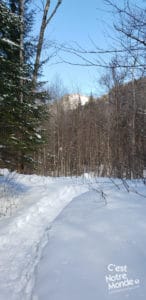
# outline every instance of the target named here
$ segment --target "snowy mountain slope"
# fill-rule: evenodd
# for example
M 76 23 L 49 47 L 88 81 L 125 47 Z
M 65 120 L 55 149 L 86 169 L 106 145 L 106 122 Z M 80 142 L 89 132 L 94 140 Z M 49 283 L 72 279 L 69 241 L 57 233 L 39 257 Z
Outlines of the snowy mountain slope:
M 89 102 L 89 97 L 84 95 L 78 94 L 68 94 L 70 95 L 65 95 L 62 99 L 62 101 L 61 99 L 64 109 L 69 110 L 67 109 L 72 109 L 72 110 L 77 108 L 80 102 L 81 105 L 84 105 Z

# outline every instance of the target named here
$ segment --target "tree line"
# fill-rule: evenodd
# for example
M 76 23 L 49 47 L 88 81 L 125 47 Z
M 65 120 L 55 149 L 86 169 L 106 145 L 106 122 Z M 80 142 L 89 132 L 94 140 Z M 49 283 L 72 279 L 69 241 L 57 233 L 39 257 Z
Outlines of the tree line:
M 101 83 L 105 85 L 108 90 L 106 95 L 97 99 L 91 95 L 88 103 L 84 106 L 80 104 L 74 109 L 64 106 L 64 98 L 58 98 L 49 104 L 45 104 L 52 96 L 51 91 L 45 90 L 40 78 L 42 67 L 49 57 L 42 61 L 41 56 L 43 48 L 45 31 L 63 1 L 57 0 L 55 6 L 51 8 L 51 0 L 46 0 L 44 3 L 38 36 L 34 38 L 31 34 L 35 20 L 30 0 L 3 0 L 0 4 L 0 121 L 0 167 L 5 167 L 25 173 L 34 173 L 56 176 L 66 176 L 79 175 L 85 172 L 91 172 L 96 175 L 132 178 L 142 178 L 146 162 L 146 138 L 145 134 L 146 126 L 146 108 L 145 45 L 145 33 L 146 27 L 144 10 L 138 7 L 134 11 L 130 6 L 128 1 L 121 8 L 109 0 L 104 1 L 113 8 L 118 16 L 118 24 L 114 24 L 116 31 L 122 35 L 121 44 L 121 48 L 106 51 L 97 47 L 95 51 L 88 51 L 80 46 L 78 50 L 62 46 L 62 50 L 72 53 L 83 59 L 85 66 L 87 61 L 85 55 L 89 54 L 101 55 L 114 53 L 110 63 L 105 65 L 107 71 L 101 79 Z M 99 57 L 97 65 L 102 65 Z M 69 97 L 65 97 L 69 104 Z
M 146 94 L 146 77 L 126 84 L 118 84 L 111 89 L 108 94 L 96 99 L 91 95 L 87 104 L 81 105 L 80 101 L 76 108 L 69 107 L 69 95 L 67 95 L 60 100 L 49 105 L 50 115 L 49 119 L 46 124 L 47 142 L 44 148 L 43 154 L 40 158 L 41 162 L 39 172 L 52 176 L 74 176 L 83 174 L 85 172 L 91 172 L 95 175 L 104 176 L 112 176 L 122 178 L 143 178 L 143 171 L 146 166 L 146 149 L 145 136 L 146 120 L 145 116 L 146 110 L 146 104 L 145 100 Z M 65 105 L 68 97 L 67 106 Z

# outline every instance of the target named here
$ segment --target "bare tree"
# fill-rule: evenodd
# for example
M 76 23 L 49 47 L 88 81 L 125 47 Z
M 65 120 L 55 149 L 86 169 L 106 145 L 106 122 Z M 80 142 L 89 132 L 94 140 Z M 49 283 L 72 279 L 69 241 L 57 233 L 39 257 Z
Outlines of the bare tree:
M 82 46 L 75 42 L 70 45 L 61 45 L 59 49 L 62 51 L 67 52 L 71 54 L 77 58 L 76 62 L 71 61 L 71 58 L 69 61 L 65 58 L 61 57 L 61 61 L 68 63 L 71 65 L 78 65 L 87 67 L 91 66 L 92 67 L 111 68 L 111 65 L 109 63 L 109 57 L 111 61 L 112 55 L 118 55 L 118 59 L 117 63 L 116 68 L 132 68 L 136 70 L 137 74 L 144 75 L 146 71 L 146 57 L 145 53 L 146 47 L 146 9 L 142 7 L 132 5 L 129 0 L 123 2 L 117 5 L 115 1 L 109 0 L 104 0 L 105 4 L 113 11 L 114 15 L 115 22 L 113 22 L 114 34 L 112 38 L 114 42 L 113 44 L 114 46 L 108 49 L 104 49 L 100 47 L 96 41 L 91 41 L 93 46 L 92 49 L 86 48 L 88 49 L 83 48 Z
M 33 76 L 33 86 L 35 86 L 37 81 L 38 73 L 40 65 L 40 61 L 43 44 L 44 40 L 44 36 L 46 28 L 49 24 L 52 19 L 56 13 L 58 9 L 62 2 L 62 0 L 57 0 L 57 2 L 55 6 L 49 16 L 49 12 L 51 3 L 51 0 L 46 0 L 43 11 L 43 15 L 41 23 L 40 31 L 37 45 L 36 56 L 34 65 Z

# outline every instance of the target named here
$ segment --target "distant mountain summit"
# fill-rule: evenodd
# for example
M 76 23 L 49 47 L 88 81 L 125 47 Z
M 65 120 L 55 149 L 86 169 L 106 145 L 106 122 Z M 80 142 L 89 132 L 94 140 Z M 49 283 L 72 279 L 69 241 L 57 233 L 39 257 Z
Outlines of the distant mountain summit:
M 80 94 L 67 94 L 63 96 L 61 100 L 62 103 L 65 109 L 76 109 L 79 104 L 84 105 L 89 102 L 89 96 L 85 96 Z

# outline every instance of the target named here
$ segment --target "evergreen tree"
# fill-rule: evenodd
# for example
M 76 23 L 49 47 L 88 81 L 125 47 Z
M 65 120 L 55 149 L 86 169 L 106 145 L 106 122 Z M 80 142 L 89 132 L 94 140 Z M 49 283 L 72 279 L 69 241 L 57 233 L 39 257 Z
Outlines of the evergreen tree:
M 19 28 L 19 18 L 9 10 L 8 6 L 3 2 L 0 5 L 0 70 L 1 68 L 0 77 L 0 128 L 1 134 L 0 138 L 1 142 L 1 160 L 8 160 L 7 158 L 8 144 L 10 144 L 10 137 L 14 130 L 12 122 L 12 115 L 11 111 L 15 106 L 15 99 L 14 94 L 16 94 L 18 88 L 17 75 L 16 69 L 18 68 L 17 62 L 17 58 L 19 50 L 19 41 L 17 40 L 11 39 L 11 28 Z M 16 60 L 14 63 L 14 56 Z
M 29 0 L 24 1 L 14 0 L 8 0 L 10 1 L 0 3 L 0 67 L 1 71 L 0 76 L 0 127 L 1 133 L 0 137 L 1 153 L 1 163 L 3 166 L 7 166 L 12 169 L 16 169 L 23 172 L 24 167 L 32 161 L 34 152 L 38 145 L 42 144 L 43 140 L 41 130 L 41 124 L 44 113 L 44 106 L 38 106 L 36 103 L 36 97 L 40 97 L 40 92 L 36 93 L 32 92 L 32 58 L 34 46 L 30 41 L 28 34 L 32 26 L 32 22 L 30 16 L 31 12 L 28 11 Z

